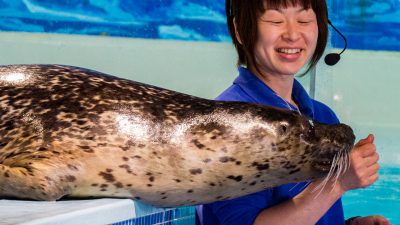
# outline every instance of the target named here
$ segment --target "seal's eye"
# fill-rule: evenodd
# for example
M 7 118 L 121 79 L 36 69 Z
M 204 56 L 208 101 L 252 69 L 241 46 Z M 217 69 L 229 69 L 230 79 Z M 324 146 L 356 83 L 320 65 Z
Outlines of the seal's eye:
M 286 133 L 287 129 L 287 126 L 285 125 L 281 125 L 281 131 L 284 133 Z
M 285 122 L 280 122 L 282 123 L 279 123 L 278 129 L 280 134 L 286 134 L 288 132 L 289 124 Z

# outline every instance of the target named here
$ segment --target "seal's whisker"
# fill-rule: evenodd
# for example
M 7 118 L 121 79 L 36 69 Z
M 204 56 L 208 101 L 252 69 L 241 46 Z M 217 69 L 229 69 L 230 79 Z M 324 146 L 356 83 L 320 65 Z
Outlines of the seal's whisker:
M 317 195 L 316 194 L 314 198 L 316 198 L 314 199 L 319 198 L 317 197 L 321 194 L 325 187 L 327 183 L 327 179 L 325 179 L 322 183 L 323 185 L 322 186 L 320 185 L 315 189 L 318 190 L 319 188 L 319 191 Z
M 324 178 L 324 180 L 312 191 L 315 192 L 319 190 L 318 194 L 314 197 L 316 198 L 321 194 L 323 190 L 326 186 L 331 178 L 333 178 L 335 173 L 335 169 L 338 164 L 340 159 L 339 155 L 335 155 L 334 159 L 333 159 L 331 167 L 329 173 L 328 171 L 328 175 Z
M 335 179 L 335 180 L 331 186 L 331 190 L 330 192 L 331 194 L 334 190 L 337 184 L 337 179 Z
M 346 153 L 345 152 L 341 152 L 340 158 L 340 162 L 339 167 L 340 165 L 340 171 L 338 173 L 338 178 L 341 174 L 342 176 L 346 171 L 348 169 L 347 164 L 348 158 Z
M 340 157 L 341 158 L 340 165 L 342 169 L 341 172 L 341 174 L 344 174 L 347 169 L 347 163 L 346 154 L 345 152 L 341 152 Z
M 334 182 L 331 186 L 331 192 L 333 191 L 342 169 L 341 163 L 342 161 L 341 153 L 335 155 L 333 163 L 331 167 L 331 172 L 332 172 L 330 180 L 334 180 Z
M 337 155 L 335 155 L 334 159 L 333 159 L 331 167 L 328 175 L 328 179 L 330 179 L 334 175 L 336 168 L 338 164 L 339 158 L 341 158 Z
M 325 183 L 326 179 L 325 177 L 324 179 L 313 191 L 313 193 L 319 190 L 324 186 L 326 182 Z
M 343 163 L 343 159 L 341 151 L 337 156 L 337 161 L 335 167 L 336 167 L 335 174 L 335 179 L 337 179 L 341 173 L 341 172 L 343 168 L 342 163 Z
M 326 177 L 312 192 L 313 193 L 317 192 L 318 190 L 318 194 L 314 197 L 316 198 L 320 195 L 322 191 L 325 187 L 327 184 L 329 180 L 330 179 L 326 179 L 329 177 Z
M 291 192 L 301 183 L 297 183 L 291 188 L 290 188 L 289 192 Z
M 334 161 L 331 167 L 332 174 L 332 178 L 335 180 L 336 180 L 338 176 L 337 174 L 340 173 L 341 167 L 340 165 L 341 161 L 340 153 L 337 155 L 335 155 Z
M 351 165 L 350 157 L 348 153 L 349 151 L 350 153 L 351 147 L 352 146 L 347 145 L 345 151 L 343 151 L 344 165 L 345 169 L 344 169 L 343 173 L 349 169 Z
M 351 167 L 351 163 L 350 156 L 349 154 L 346 154 L 346 163 L 347 167 L 346 170 L 347 170 Z
M 343 174 L 350 168 L 349 161 L 349 155 L 345 152 L 343 152 L 343 169 L 344 167 L 342 174 Z
M 300 192 L 301 192 L 311 184 L 312 182 L 313 181 L 309 180 L 302 186 L 304 187 L 300 188 Z
M 334 173 L 334 169 L 337 163 L 337 161 L 336 156 L 335 156 L 332 162 L 332 164 L 329 172 L 326 178 L 326 180 L 328 180 L 332 177 Z
M 344 167 L 343 166 L 343 161 L 344 163 L 343 159 L 342 154 L 343 156 L 342 152 L 340 153 L 339 154 L 337 158 L 337 166 L 336 164 L 337 168 L 336 173 L 333 180 L 334 180 L 333 184 L 331 186 L 331 194 L 334 189 L 340 176 L 342 173 Z

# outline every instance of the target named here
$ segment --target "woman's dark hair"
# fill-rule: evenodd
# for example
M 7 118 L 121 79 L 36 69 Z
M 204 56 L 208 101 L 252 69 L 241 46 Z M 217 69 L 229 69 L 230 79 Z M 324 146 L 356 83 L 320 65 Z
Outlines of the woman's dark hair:
M 226 0 L 225 7 L 226 7 L 227 21 L 229 31 L 238 54 L 238 65 L 253 66 L 260 74 L 260 71 L 256 63 L 255 58 L 254 50 L 257 39 L 258 31 L 257 23 L 259 18 L 266 10 L 264 1 L 267 1 L 267 8 L 285 8 L 292 6 L 300 5 L 307 9 L 312 8 L 316 15 L 318 27 L 318 37 L 316 49 L 312 56 L 305 74 L 315 67 L 317 63 L 323 54 L 327 43 L 328 35 L 328 12 L 326 2 L 325 0 Z M 240 39 L 240 43 L 237 38 L 236 31 Z

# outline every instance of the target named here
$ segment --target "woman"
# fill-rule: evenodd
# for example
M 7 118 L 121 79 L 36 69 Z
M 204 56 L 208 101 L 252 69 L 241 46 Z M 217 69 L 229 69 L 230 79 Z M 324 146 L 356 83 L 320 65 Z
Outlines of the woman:
M 333 111 L 325 105 L 310 98 L 302 86 L 294 78 L 294 74 L 298 73 L 302 67 L 308 63 L 308 70 L 314 67 L 323 54 L 327 41 L 328 30 L 327 23 L 328 19 L 326 1 L 321 0 L 227 0 L 226 7 L 228 27 L 238 54 L 239 75 L 232 85 L 219 96 L 217 100 L 251 102 L 275 106 L 297 111 L 314 119 L 319 122 L 333 124 L 339 122 Z M 214 225 L 221 224 L 234 225 L 261 224 L 298 225 L 314 224 L 323 225 L 361 224 L 366 225 L 389 224 L 388 220 L 380 216 L 356 217 L 345 221 L 340 197 L 346 192 L 353 189 L 368 187 L 378 179 L 378 156 L 373 140 L 374 136 L 370 135 L 355 145 L 350 157 L 351 161 L 351 168 L 333 185 L 334 181 L 318 195 L 314 191 L 323 180 L 317 180 L 308 185 L 302 183 L 284 185 L 232 200 L 218 202 L 197 207 L 198 223 L 205 225 Z

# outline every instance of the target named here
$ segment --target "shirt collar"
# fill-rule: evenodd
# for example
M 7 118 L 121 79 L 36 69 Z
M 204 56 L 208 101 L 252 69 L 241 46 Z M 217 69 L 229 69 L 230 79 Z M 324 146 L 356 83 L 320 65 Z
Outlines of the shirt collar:
M 235 79 L 234 84 L 239 85 L 241 89 L 253 99 L 255 103 L 266 105 L 270 105 L 282 108 L 288 109 L 288 103 L 278 96 L 275 93 L 271 88 L 259 79 L 259 78 L 246 68 L 242 67 L 239 67 L 239 76 Z M 314 116 L 313 103 L 311 99 L 306 91 L 299 82 L 295 78 L 293 86 L 292 95 L 294 100 L 297 104 L 302 114 L 304 114 L 311 118 L 315 117 Z M 297 110 L 293 105 L 289 104 L 289 105 L 292 110 Z

